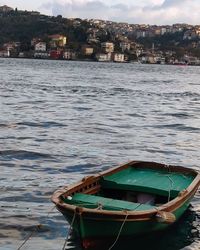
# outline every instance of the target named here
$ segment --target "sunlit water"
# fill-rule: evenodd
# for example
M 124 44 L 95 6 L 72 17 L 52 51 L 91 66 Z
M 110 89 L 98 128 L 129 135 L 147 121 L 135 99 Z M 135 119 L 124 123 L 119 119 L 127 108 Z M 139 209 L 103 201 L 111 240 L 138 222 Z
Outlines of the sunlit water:
M 199 169 L 200 163 L 200 67 L 161 66 L 157 65 L 115 64 L 100 63 L 30 60 L 0 59 L 0 187 L 0 250 L 7 250 L 17 249 L 23 241 L 34 229 L 35 225 L 42 224 L 42 228 L 37 232 L 33 236 L 22 249 L 44 249 L 53 250 L 62 249 L 67 231 L 69 226 L 57 210 L 50 211 L 54 205 L 50 202 L 50 197 L 54 190 L 61 186 L 72 183 L 86 175 L 98 172 L 112 166 L 134 159 L 181 165 Z M 199 233 L 200 229 L 200 196 L 198 192 L 192 202 L 192 206 L 177 226 L 155 241 L 150 241 L 144 249 L 174 250 L 183 249 L 200 249 Z M 135 247 L 122 244 L 122 249 L 143 250 L 142 246 Z M 78 243 L 73 241 L 68 244 L 68 249 L 78 249 Z

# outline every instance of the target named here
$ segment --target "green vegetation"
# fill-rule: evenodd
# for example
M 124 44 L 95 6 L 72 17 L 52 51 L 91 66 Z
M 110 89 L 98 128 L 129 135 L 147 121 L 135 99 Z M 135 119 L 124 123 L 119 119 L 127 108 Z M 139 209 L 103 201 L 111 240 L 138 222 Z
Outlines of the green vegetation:
M 76 28 L 70 19 L 62 18 L 62 16 L 52 17 L 36 14 L 36 15 L 31 12 L 23 11 L 19 11 L 15 10 L 8 13 L 4 13 L 0 14 L 0 45 L 4 44 L 3 43 L 11 41 L 20 42 L 25 45 L 29 45 L 30 47 L 30 42 L 33 37 L 39 37 L 44 40 L 47 40 L 48 35 L 57 34 L 57 33 L 65 35 L 68 37 L 69 41 L 77 43 L 85 43 L 87 38 L 86 33 L 89 26 L 90 26 L 88 22 L 77 19 L 81 23 Z
M 0 48 L 6 48 L 5 43 L 12 42 L 20 44 L 11 52 L 11 56 L 18 56 L 20 52 L 28 52 L 30 57 L 33 56 L 34 46 L 31 46 L 31 41 L 35 38 L 46 43 L 47 51 L 49 51 L 53 48 L 50 45 L 51 40 L 49 36 L 57 34 L 67 37 L 67 44 L 62 48 L 63 50 L 67 49 L 75 52 L 80 59 L 95 59 L 96 54 L 103 51 L 100 43 L 107 42 L 112 42 L 114 45 L 114 53 L 123 53 L 125 56 L 127 61 L 136 61 L 144 56 L 149 57 L 145 62 L 153 63 L 151 59 L 149 59 L 150 54 L 154 54 L 154 56 L 160 57 L 159 62 L 172 63 L 177 60 L 184 61 L 184 56 L 197 57 L 200 63 L 200 26 L 193 26 L 185 24 L 178 24 L 165 28 L 165 26 L 144 26 L 124 24 L 106 21 L 92 20 L 83 20 L 79 18 L 73 19 L 63 18 L 60 14 L 56 17 L 43 15 L 37 12 L 13 10 L 4 11 L 0 9 Z M 82 47 L 87 44 L 92 47 L 95 52 L 91 55 L 81 54 Z M 121 42 L 129 43 L 129 48 L 122 49 Z M 162 28 L 166 31 L 164 32 L 154 32 Z
M 200 57 L 200 48 L 194 48 L 192 47 L 194 42 L 198 42 L 198 39 L 186 40 L 183 39 L 184 34 L 186 30 L 184 30 L 180 32 L 170 33 L 167 34 L 151 37 L 140 38 L 136 40 L 145 47 L 149 49 L 152 48 L 153 43 L 156 49 L 164 52 L 167 51 L 173 51 L 178 59 L 182 58 L 186 52 L 193 56 Z

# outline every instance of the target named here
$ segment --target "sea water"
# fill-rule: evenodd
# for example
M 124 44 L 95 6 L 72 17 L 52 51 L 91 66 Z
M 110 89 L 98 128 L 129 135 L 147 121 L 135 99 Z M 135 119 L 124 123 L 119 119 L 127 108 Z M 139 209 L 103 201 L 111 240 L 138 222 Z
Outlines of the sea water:
M 14 59 L 0 59 L 0 250 L 7 250 L 17 249 L 26 238 L 30 236 L 38 224 L 42 224 L 41 230 L 35 232 L 22 249 L 54 250 L 62 249 L 69 226 L 59 212 L 54 209 L 50 199 L 53 192 L 60 187 L 74 182 L 86 175 L 92 174 L 131 160 L 155 161 L 167 164 L 181 165 L 196 169 L 200 168 L 200 71 L 200 67 L 156 65 L 148 65 L 61 61 Z M 198 192 L 191 203 L 190 208 L 179 223 L 163 236 L 156 239 L 138 239 L 139 243 L 132 242 L 122 245 L 121 249 L 157 249 L 161 250 L 200 249 L 200 194 Z M 78 249 L 78 242 L 71 240 L 66 249 Z M 145 241 L 145 247 L 140 243 Z

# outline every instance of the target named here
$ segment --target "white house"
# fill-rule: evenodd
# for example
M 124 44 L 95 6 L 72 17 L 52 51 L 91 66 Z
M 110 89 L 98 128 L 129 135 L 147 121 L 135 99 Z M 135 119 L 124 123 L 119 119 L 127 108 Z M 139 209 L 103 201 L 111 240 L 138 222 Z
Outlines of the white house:
M 104 53 L 99 53 L 95 55 L 97 56 L 96 57 L 97 61 L 102 62 L 107 62 L 111 61 L 111 53 L 106 53 L 108 54 Z
M 75 52 L 70 50 L 65 50 L 67 51 L 64 51 L 63 55 L 63 59 L 68 60 L 75 60 L 76 58 L 76 53 Z
M 138 30 L 136 33 L 136 38 L 142 38 L 140 37 L 144 38 L 147 37 L 147 31 L 145 30 Z
M 124 62 L 124 54 L 118 53 L 114 53 L 113 56 L 113 61 L 116 62 Z
M 42 52 L 46 51 L 46 43 L 44 42 L 39 42 L 35 44 L 35 51 L 44 51 Z
M 34 58 L 42 59 L 46 59 L 50 57 L 49 53 L 46 51 L 35 51 L 34 54 Z

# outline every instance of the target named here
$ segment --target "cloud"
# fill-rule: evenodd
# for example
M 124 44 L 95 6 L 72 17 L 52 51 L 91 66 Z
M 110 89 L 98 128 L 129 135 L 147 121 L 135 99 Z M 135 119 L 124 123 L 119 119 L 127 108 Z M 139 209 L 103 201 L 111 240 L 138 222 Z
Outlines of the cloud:
M 184 4 L 188 2 L 189 4 L 189 1 L 191 1 L 191 0 L 187 1 L 189 0 L 166 0 L 165 0 L 161 6 L 161 7 L 165 8 L 166 7 L 179 6 Z
M 108 5 L 101 1 L 97 0 L 85 0 L 87 1 L 79 0 L 67 0 L 65 1 L 61 0 L 57 0 L 42 5 L 41 8 L 46 9 L 51 9 L 53 15 L 62 15 L 68 17 L 92 18 L 110 19 L 114 19 L 121 15 L 123 13 L 127 11 L 129 11 L 128 6 L 122 4 Z
M 144 1 L 137 5 L 131 2 L 127 3 L 121 1 L 117 1 L 114 5 L 113 2 L 115 1 L 93 0 L 52 0 L 52 1 L 42 5 L 40 8 L 50 11 L 54 15 L 62 15 L 66 17 L 92 18 L 110 20 L 122 22 L 135 23 L 163 24 L 171 24 L 179 22 L 184 23 L 198 24 L 200 15 L 199 0 L 148 0 Z

